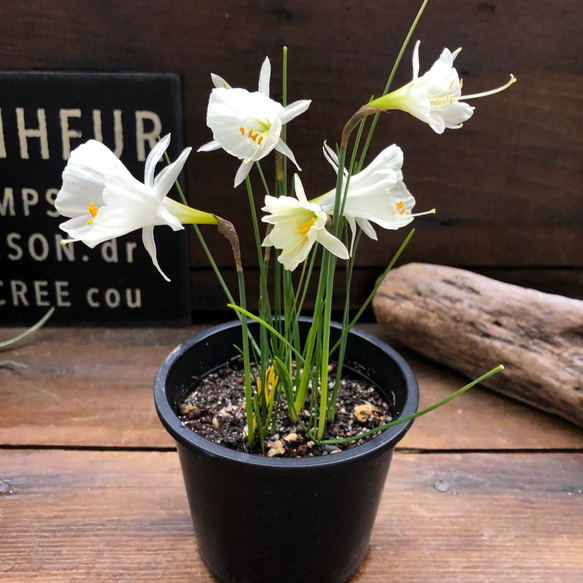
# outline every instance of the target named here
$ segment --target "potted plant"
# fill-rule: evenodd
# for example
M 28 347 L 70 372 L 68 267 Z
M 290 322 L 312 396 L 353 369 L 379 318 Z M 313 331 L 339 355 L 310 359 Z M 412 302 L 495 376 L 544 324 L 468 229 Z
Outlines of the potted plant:
M 286 143 L 283 127 L 310 107 L 309 99 L 287 104 L 287 50 L 283 56 L 284 85 L 283 105 L 270 98 L 270 61 L 263 62 L 256 93 L 234 87 L 215 74 L 206 117 L 214 138 L 199 151 L 222 149 L 242 160 L 233 185 L 245 183 L 256 241 L 260 297 L 256 310 L 247 307 L 245 274 L 235 225 L 221 216 L 189 207 L 177 183 L 182 204 L 167 196 L 192 149 L 188 148 L 155 177 L 155 168 L 167 148 L 170 136 L 160 139 L 146 159 L 144 183 L 136 181 L 108 148 L 92 140 L 72 151 L 55 204 L 58 211 L 69 219 L 60 227 L 71 236 L 65 243 L 80 240 L 91 246 L 141 228 L 145 247 L 160 272 L 153 235 L 154 226 L 166 224 L 175 230 L 192 223 L 237 320 L 202 333 L 176 348 L 164 362 L 155 381 L 155 402 L 162 423 L 176 440 L 201 556 L 220 581 L 346 581 L 363 561 L 393 449 L 416 417 L 444 403 L 502 368 L 497 367 L 436 405 L 417 413 L 418 388 L 410 368 L 389 346 L 353 328 L 376 291 L 375 287 L 354 319 L 349 314 L 349 289 L 361 233 L 377 239 L 372 223 L 387 229 L 399 229 L 424 213 L 413 214 L 415 199 L 403 182 L 403 151 L 392 144 L 365 166 L 366 153 L 380 112 L 401 109 L 429 125 L 437 133 L 458 127 L 474 113 L 465 101 L 503 90 L 516 79 L 491 92 L 463 96 L 454 61 L 458 53 L 445 49 L 427 73 L 419 77 L 419 42 L 413 50 L 413 79 L 402 88 L 390 92 L 391 82 L 426 3 L 424 2 L 395 62 L 383 94 L 360 107 L 345 125 L 336 149 L 324 144 L 324 156 L 337 173 L 336 188 L 309 200 L 298 174 L 287 184 L 287 159 L 297 166 L 296 158 Z M 238 404 L 228 403 L 241 425 L 238 442 L 230 447 L 214 442 L 221 439 L 220 411 L 211 421 L 219 437 L 206 439 L 190 429 L 190 414 L 200 417 L 200 385 L 239 366 Z M 199 228 L 200 224 L 216 225 L 232 247 L 238 278 L 237 295 L 226 285 Z M 358 399 L 361 386 L 381 400 L 360 405 L 370 410 L 361 421 L 355 406 L 350 429 L 338 430 L 346 379 L 351 378 L 348 402 Z M 340 323 L 332 321 L 332 300 L 338 260 L 346 262 L 347 299 Z M 270 189 L 261 170 L 261 161 L 274 153 L 277 179 Z M 310 319 L 301 318 L 317 260 L 319 267 Z M 249 174 L 254 168 L 267 191 L 261 203 L 257 204 Z M 411 230 L 379 280 L 391 269 L 413 234 Z M 224 379 L 212 385 L 218 392 L 227 384 Z
M 404 436 L 412 421 L 391 427 L 367 443 L 342 453 L 302 458 L 272 458 L 237 451 L 212 443 L 191 430 L 177 416 L 180 404 L 197 383 L 192 379 L 216 370 L 237 354 L 234 345 L 241 341 L 241 324 L 235 321 L 208 330 L 183 343 L 166 359 L 156 378 L 154 392 L 157 411 L 165 427 L 176 441 L 200 554 L 212 573 L 221 581 L 313 581 L 331 582 L 346 581 L 358 568 L 365 556 L 373 525 L 395 444 Z M 365 380 L 375 383 L 403 416 L 415 414 L 418 402 L 417 383 L 408 365 L 396 352 L 376 338 L 359 331 L 352 331 L 347 348 L 347 361 L 365 367 L 371 378 Z M 342 331 L 341 325 L 334 323 L 332 338 L 337 341 Z M 309 333 L 310 321 L 304 320 L 299 323 L 303 334 Z M 258 338 L 258 324 L 250 324 L 251 332 Z

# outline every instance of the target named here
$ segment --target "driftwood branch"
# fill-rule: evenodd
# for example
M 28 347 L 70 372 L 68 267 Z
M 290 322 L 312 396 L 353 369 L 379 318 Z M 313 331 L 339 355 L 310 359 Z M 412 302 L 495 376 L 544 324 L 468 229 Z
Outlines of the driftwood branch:
M 410 264 L 391 271 L 380 287 L 373 301 L 373 307 L 378 321 L 389 334 L 406 345 L 473 378 L 501 363 L 506 369 L 483 383 L 487 387 L 583 426 L 583 302 L 499 282 L 464 270 L 428 264 Z

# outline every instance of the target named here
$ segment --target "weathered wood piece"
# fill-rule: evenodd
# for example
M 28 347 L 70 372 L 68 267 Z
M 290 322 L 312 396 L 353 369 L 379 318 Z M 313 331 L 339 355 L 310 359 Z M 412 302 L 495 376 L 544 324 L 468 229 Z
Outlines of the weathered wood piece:
M 583 541 L 581 521 L 574 519 L 581 514 L 582 496 L 583 454 L 573 452 L 540 454 L 434 454 L 398 453 L 394 456 L 373 532 L 368 558 L 352 583 L 378 583 L 389 579 L 406 582 L 447 582 L 481 583 L 485 581 L 575 583 L 583 571 Z M 48 451 L 0 450 L 0 578 L 3 583 L 94 581 L 150 582 L 155 581 L 213 583 L 214 579 L 206 569 L 198 553 L 176 452 L 134 451 Z
M 464 270 L 428 264 L 410 264 L 391 271 L 381 285 L 372 304 L 378 320 L 388 333 L 408 346 L 473 378 L 502 363 L 506 369 L 484 382 L 485 386 L 564 418 L 583 427 L 583 302 L 499 282 Z

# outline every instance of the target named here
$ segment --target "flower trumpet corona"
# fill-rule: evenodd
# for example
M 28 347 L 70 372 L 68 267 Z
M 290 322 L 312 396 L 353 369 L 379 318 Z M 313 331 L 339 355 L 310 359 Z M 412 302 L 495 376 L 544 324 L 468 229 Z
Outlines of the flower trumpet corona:
M 265 199 L 265 205 L 262 210 L 268 214 L 261 220 L 273 226 L 263 242 L 263 246 L 273 246 L 282 251 L 279 256 L 279 262 L 283 264 L 286 269 L 292 271 L 302 262 L 306 259 L 314 243 L 318 242 L 335 255 L 343 259 L 348 259 L 349 255 L 348 251 L 343 243 L 327 231 L 326 226 L 328 216 L 320 206 L 307 200 L 300 178 L 296 173 L 294 177 L 295 192 L 297 197 L 283 196 L 278 198 L 267 195 Z
M 213 74 L 212 79 L 215 86 L 211 93 L 207 111 L 207 124 L 213 133 L 214 140 L 200 147 L 198 151 L 213 151 L 221 148 L 243 161 L 236 174 L 234 183 L 235 187 L 242 183 L 250 172 L 253 163 L 265 157 L 274 149 L 287 157 L 299 168 L 292 151 L 280 137 L 284 125 L 307 110 L 311 100 L 299 100 L 285 107 L 269 97 L 269 87 L 271 72 L 270 60 L 266 57 L 260 72 L 258 91 L 250 92 L 241 88 L 232 88 L 223 78 Z
M 441 134 L 446 128 L 453 129 L 460 129 L 464 121 L 468 120 L 473 114 L 475 108 L 460 100 L 466 101 L 470 99 L 491 95 L 504 90 L 515 82 L 516 78 L 512 75 L 506 84 L 496 89 L 473 95 L 461 96 L 462 84 L 457 71 L 453 66 L 454 60 L 460 52 L 461 47 L 452 53 L 446 47 L 442 52 L 439 58 L 425 74 L 419 77 L 419 52 L 420 40 L 415 45 L 413 53 L 413 77 L 412 81 L 395 91 L 370 102 L 366 107 L 384 110 L 398 109 L 407 112 L 418 119 L 428 124 L 436 133 Z
M 217 224 L 217 219 L 211 214 L 196 210 L 170 199 L 167 195 L 181 171 L 191 150 L 186 148 L 176 161 L 163 169 L 155 178 L 155 168 L 166 150 L 170 141 L 169 134 L 154 146 L 146 160 L 144 184 L 137 180 L 109 148 L 97 141 L 91 140 L 81 145 L 73 151 L 63 173 L 63 185 L 56 198 L 55 205 L 59 213 L 70 218 L 59 226 L 71 237 L 65 243 L 80 241 L 92 248 L 105 241 L 122 236 L 135 230 L 142 229 L 142 241 L 155 266 L 165 279 L 170 281 L 158 264 L 153 231 L 155 225 L 168 225 L 175 231 L 185 228 L 181 224 Z
M 343 214 L 350 226 L 353 234 L 353 242 L 358 226 L 373 240 L 377 240 L 376 232 L 370 223 L 375 223 L 385 229 L 396 230 L 409 224 L 417 214 L 411 214 L 416 201 L 403 182 L 402 166 L 403 162 L 403 151 L 394 144 L 381 151 L 373 161 L 364 169 L 350 178 Z M 334 211 L 335 189 L 311 201 L 321 206 L 324 211 L 330 214 Z M 338 173 L 338 159 L 335 152 L 326 144 L 324 144 L 324 156 Z

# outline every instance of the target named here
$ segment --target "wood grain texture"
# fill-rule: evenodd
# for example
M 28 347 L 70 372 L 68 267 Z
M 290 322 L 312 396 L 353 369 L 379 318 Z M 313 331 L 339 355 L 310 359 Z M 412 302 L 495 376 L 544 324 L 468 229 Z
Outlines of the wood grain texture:
M 376 583 L 390 579 L 408 582 L 547 582 L 577 583 L 583 574 L 583 532 L 580 520 L 575 519 L 583 509 L 583 454 L 444 454 L 424 455 L 400 453 L 394 456 L 372 537 L 368 559 L 351 583 Z M 40 581 L 54 583 L 77 581 L 156 581 L 209 583 L 213 581 L 198 556 L 176 452 L 142 452 L 0 451 L 0 577 L 4 582 Z
M 204 327 L 198 326 L 182 330 L 159 329 L 124 330 L 120 329 L 42 329 L 5 356 L 28 365 L 26 369 L 0 369 L 0 445 L 114 447 L 119 448 L 172 447 L 173 443 L 157 418 L 153 403 L 152 389 L 156 372 L 166 356 L 176 345 Z M 488 391 L 475 389 L 442 409 L 417 420 L 399 447 L 426 450 L 450 450 L 583 448 L 583 431 L 562 420 Z M 361 327 L 396 346 L 412 366 L 420 385 L 420 407 L 424 408 L 440 400 L 468 382 L 462 375 L 420 356 L 392 339 L 375 323 Z M 16 335 L 18 329 L 3 330 L 6 338 Z
M 459 2 L 452 0 L 431 1 L 414 36 L 421 39 L 421 71 L 428 68 L 444 47 L 464 49 L 456 61 L 469 94 L 499 86 L 514 72 L 519 82 L 508 91 L 474 103 L 477 111 L 462 130 L 438 134 L 404 114 L 395 113 L 381 117 L 369 159 L 388 144 L 397 143 L 405 151 L 404 180 L 417 200 L 416 211 L 437 207 L 437 215 L 416 220 L 417 233 L 406 260 L 482 268 L 528 268 L 539 273 L 532 283 L 543 286 L 548 269 L 565 270 L 565 281 L 557 291 L 570 295 L 581 280 L 583 219 L 578 189 L 583 177 L 580 96 L 583 92 L 583 77 L 577 57 L 583 50 L 583 13 L 572 0 L 518 0 L 511 2 Z M 313 102 L 308 112 L 289 125 L 289 142 L 302 168 L 302 176 L 309 198 L 330 190 L 336 179 L 320 153 L 323 140 L 335 143 L 345 122 L 370 96 L 379 94 L 420 3 L 401 0 L 386 3 L 370 0 L 338 2 L 301 0 L 287 2 L 219 0 L 211 3 L 134 1 L 124 3 L 63 0 L 57 3 L 44 1 L 23 5 L 4 2 L 0 7 L 0 61 L 4 70 L 111 71 L 173 71 L 182 75 L 185 142 L 196 148 L 212 138 L 204 120 L 212 70 L 234 85 L 254 89 L 262 60 L 269 55 L 273 63 L 272 95 L 280 98 L 282 45 L 289 46 L 289 100 L 311 98 Z M 233 191 L 232 182 L 238 162 L 222 152 L 194 154 L 187 167 L 188 194 L 193 205 L 234 220 L 241 236 L 244 262 L 251 266 L 255 256 L 244 191 Z M 400 234 L 381 232 L 378 244 L 364 243 L 357 267 L 382 271 Z M 411 80 L 410 48 L 395 79 L 394 88 Z M 198 268 L 207 266 L 199 246 L 192 242 L 192 266 Z M 215 246 L 220 265 L 231 266 L 231 257 L 219 241 Z M 263 165 L 268 181 L 274 175 L 270 159 Z M 257 199 L 262 198 L 263 187 L 255 180 Z M 225 309 L 221 296 L 213 309 Z
M 471 378 L 477 378 L 483 371 L 501 363 L 506 367 L 504 371 L 484 381 L 485 386 L 564 418 L 583 427 L 583 302 L 534 290 L 506 284 L 463 270 L 428 264 L 410 264 L 394 270 L 383 281 L 373 301 L 373 305 L 378 321 L 398 339 L 426 356 L 453 367 Z

